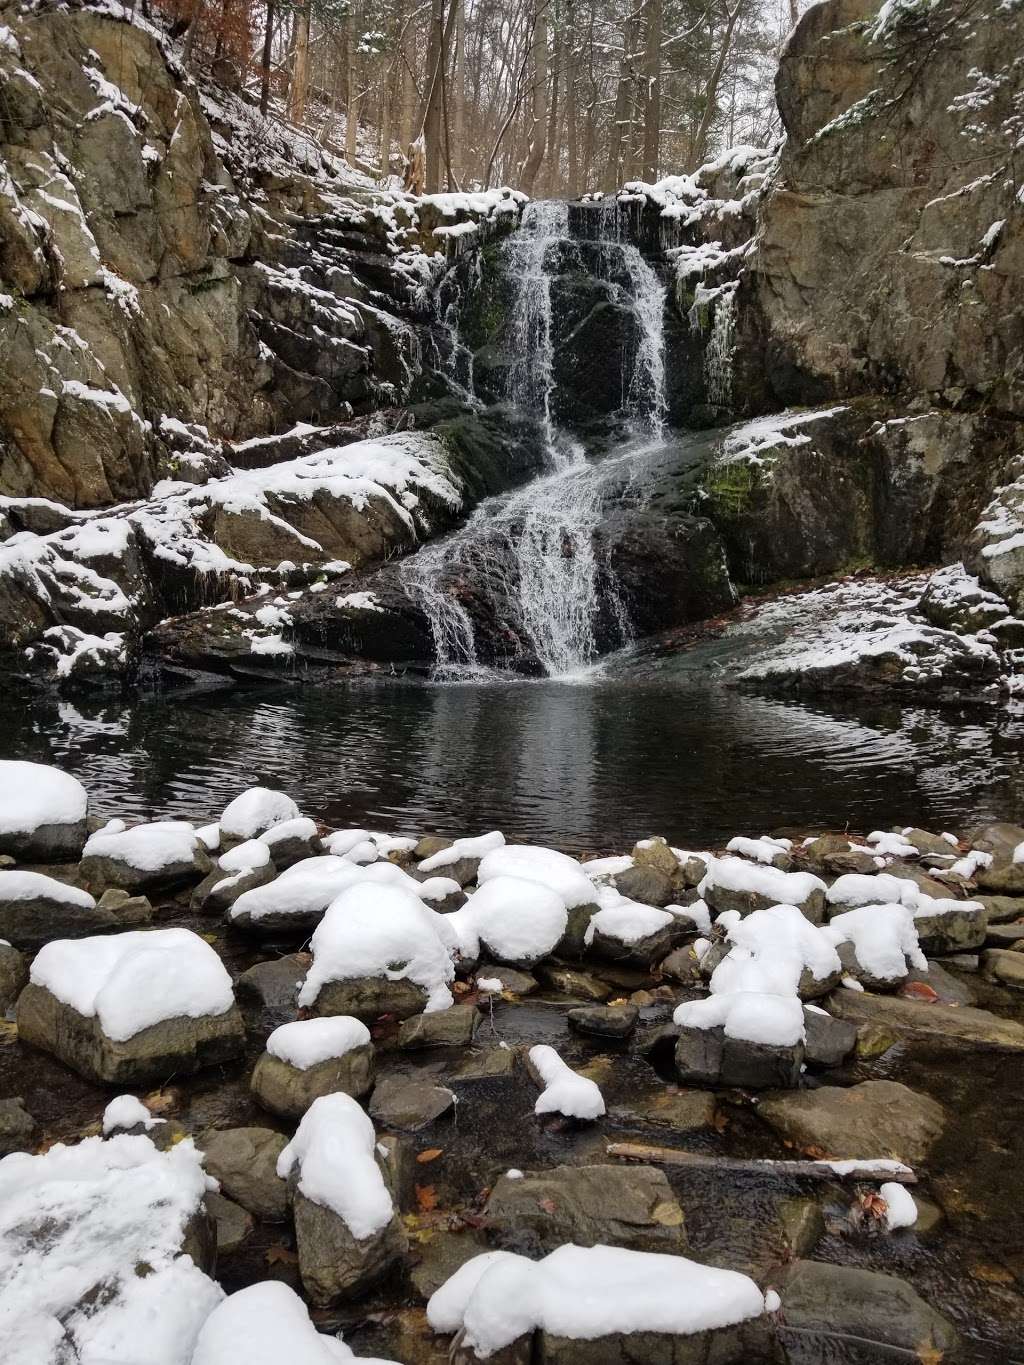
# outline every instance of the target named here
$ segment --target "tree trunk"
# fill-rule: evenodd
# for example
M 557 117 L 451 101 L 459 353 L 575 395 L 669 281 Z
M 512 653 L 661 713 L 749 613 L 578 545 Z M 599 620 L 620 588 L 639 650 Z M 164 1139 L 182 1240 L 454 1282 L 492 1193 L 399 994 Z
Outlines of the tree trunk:
M 662 0 L 646 0 L 646 36 L 643 73 L 644 85 L 644 137 L 641 175 L 644 181 L 655 182 L 659 174 L 661 121 L 661 52 L 663 9 Z
M 629 14 L 623 26 L 623 49 L 616 91 L 612 125 L 609 131 L 609 140 L 605 190 L 613 193 L 621 184 L 623 134 L 627 131 L 630 122 L 631 90 L 632 78 L 630 63 L 634 27 L 633 16 Z
M 309 0 L 297 11 L 294 44 L 294 58 L 288 103 L 288 116 L 294 123 L 301 123 L 304 119 L 309 79 L 309 49 L 310 17 Z
M 450 159 L 453 172 L 461 182 L 465 184 L 465 175 L 469 160 L 466 144 L 466 69 L 465 38 L 465 0 L 453 0 L 456 12 L 455 19 L 452 113 Z
M 548 39 L 547 0 L 538 0 L 535 16 L 532 49 L 532 72 L 533 86 L 532 119 L 529 137 L 529 147 L 520 172 L 520 188 L 527 194 L 532 196 L 536 179 L 544 158 L 547 129 L 549 75 L 548 70 Z
M 264 117 L 268 114 L 270 87 L 270 77 L 272 57 L 273 37 L 276 13 L 276 7 L 275 0 L 266 0 L 265 25 L 265 31 L 261 62 L 260 93 L 260 112 Z
M 350 165 L 354 165 L 357 157 L 358 120 L 359 100 L 356 62 L 352 37 L 352 19 L 347 15 L 342 21 L 344 80 L 344 87 L 346 94 L 346 126 L 345 157 Z
M 440 189 L 441 177 L 443 94 L 442 71 L 446 55 L 444 38 L 445 22 L 444 0 L 432 0 L 430 30 L 426 67 L 427 89 L 421 131 L 424 141 L 424 178 L 426 193 L 436 193 Z
M 703 164 L 706 157 L 708 138 L 712 121 L 717 110 L 717 93 L 731 50 L 733 34 L 743 6 L 743 0 L 735 0 L 734 9 L 726 9 L 726 21 L 714 67 L 705 87 L 705 98 L 703 111 L 693 141 L 693 170 Z

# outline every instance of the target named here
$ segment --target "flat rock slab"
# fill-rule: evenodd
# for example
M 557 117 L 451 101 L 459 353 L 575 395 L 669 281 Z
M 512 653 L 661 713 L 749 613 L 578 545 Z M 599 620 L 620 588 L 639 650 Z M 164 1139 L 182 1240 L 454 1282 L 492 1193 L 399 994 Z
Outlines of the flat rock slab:
M 861 1024 L 881 1025 L 899 1036 L 941 1040 L 951 1045 L 1019 1051 L 1024 1050 L 1024 1025 L 969 1006 L 949 1006 L 938 1003 L 927 1003 L 895 996 L 879 996 L 840 988 L 831 995 L 829 1004 L 833 1015 Z
M 635 1028 L 639 1018 L 639 1010 L 634 1004 L 623 1006 L 602 1006 L 580 1007 L 569 1010 L 567 1016 L 568 1024 L 579 1033 L 593 1035 L 600 1037 L 618 1039 L 627 1037 Z
M 626 1120 L 637 1119 L 643 1122 L 661 1126 L 676 1132 L 693 1132 L 709 1128 L 714 1124 L 716 1113 L 716 1102 L 713 1094 L 704 1090 L 666 1089 L 652 1095 L 640 1097 L 621 1108 L 612 1108 L 612 1116 Z
M 635 1250 L 684 1254 L 687 1247 L 683 1213 L 663 1172 L 651 1166 L 594 1166 L 561 1166 L 548 1171 L 528 1172 L 518 1177 L 501 1176 L 494 1185 L 484 1213 L 501 1244 L 527 1255 L 545 1254 L 568 1242 L 587 1247 L 606 1243 Z
M 455 1071 L 444 1078 L 453 1085 L 475 1085 L 511 1080 L 516 1072 L 516 1054 L 513 1049 L 497 1045 L 475 1053 L 462 1062 Z
M 986 949 L 981 956 L 981 970 L 986 979 L 996 982 L 1012 989 L 1024 991 L 1024 952 L 1004 949 Z
M 424 1128 L 449 1111 L 454 1106 L 455 1098 L 451 1091 L 424 1080 L 391 1075 L 379 1082 L 374 1090 L 369 1106 L 371 1116 L 385 1127 L 414 1132 Z
M 758 1115 L 796 1148 L 834 1159 L 892 1158 L 914 1167 L 924 1161 L 945 1127 L 945 1111 L 937 1102 L 896 1081 L 868 1081 L 848 1088 L 828 1087 L 767 1097 L 756 1106 Z
M 554 966 L 541 966 L 538 973 L 545 985 L 571 998 L 596 1003 L 602 1003 L 609 999 L 613 993 L 612 987 L 605 982 L 588 973 L 566 967 Z
M 399 1031 L 398 1042 L 400 1048 L 411 1050 L 436 1046 L 466 1046 L 470 1044 L 480 1016 L 474 1004 L 456 1004 L 447 1009 L 416 1015 L 404 1021 Z

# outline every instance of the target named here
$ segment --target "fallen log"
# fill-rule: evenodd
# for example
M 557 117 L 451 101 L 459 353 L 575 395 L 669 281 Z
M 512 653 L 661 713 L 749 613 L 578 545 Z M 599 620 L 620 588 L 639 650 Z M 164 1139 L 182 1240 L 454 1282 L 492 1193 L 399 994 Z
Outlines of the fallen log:
M 918 1177 L 912 1169 L 899 1162 L 881 1158 L 873 1160 L 804 1160 L 742 1159 L 711 1156 L 662 1146 L 626 1142 L 607 1144 L 606 1155 L 611 1158 L 734 1174 L 769 1175 L 822 1180 L 889 1181 L 905 1185 L 917 1184 Z

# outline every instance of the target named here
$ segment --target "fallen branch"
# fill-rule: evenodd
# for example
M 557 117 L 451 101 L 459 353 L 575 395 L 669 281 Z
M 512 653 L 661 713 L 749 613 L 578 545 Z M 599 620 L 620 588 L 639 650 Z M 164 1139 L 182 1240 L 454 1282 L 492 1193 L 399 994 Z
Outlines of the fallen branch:
M 886 1159 L 868 1160 L 749 1160 L 704 1155 L 667 1147 L 635 1143 L 610 1143 L 606 1149 L 606 1156 L 628 1161 L 638 1161 L 726 1173 L 757 1174 L 823 1180 L 890 1181 L 905 1185 L 917 1184 L 917 1177 L 913 1170 L 903 1164 Z

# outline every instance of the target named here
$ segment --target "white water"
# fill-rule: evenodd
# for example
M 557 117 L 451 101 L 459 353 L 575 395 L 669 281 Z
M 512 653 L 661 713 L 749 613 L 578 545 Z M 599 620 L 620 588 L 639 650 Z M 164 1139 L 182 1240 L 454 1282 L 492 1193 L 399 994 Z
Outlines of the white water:
M 404 562 L 401 571 L 409 591 L 428 615 L 434 637 L 437 675 L 447 678 L 480 674 L 473 619 L 465 604 L 470 597 L 493 607 L 507 636 L 509 658 L 533 654 L 547 676 L 565 678 L 578 674 L 592 664 L 598 652 L 595 628 L 600 609 L 601 570 L 593 540 L 611 485 L 627 483 L 642 454 L 657 447 L 666 409 L 663 329 L 664 287 L 634 245 L 613 240 L 605 244 L 599 261 L 609 275 L 626 273 L 630 287 L 613 286 L 636 316 L 638 340 L 635 356 L 623 356 L 624 413 L 648 436 L 604 461 L 589 463 L 581 446 L 558 431 L 552 418 L 555 351 L 551 269 L 567 233 L 568 209 L 564 203 L 541 202 L 528 205 L 521 229 L 509 239 L 506 249 L 507 271 L 515 289 L 507 342 L 516 360 L 510 368 L 508 397 L 543 422 L 550 471 L 519 491 L 484 502 L 460 531 L 424 548 Z M 629 624 L 621 605 L 606 585 L 605 601 L 617 623 L 620 645 L 629 640 Z

